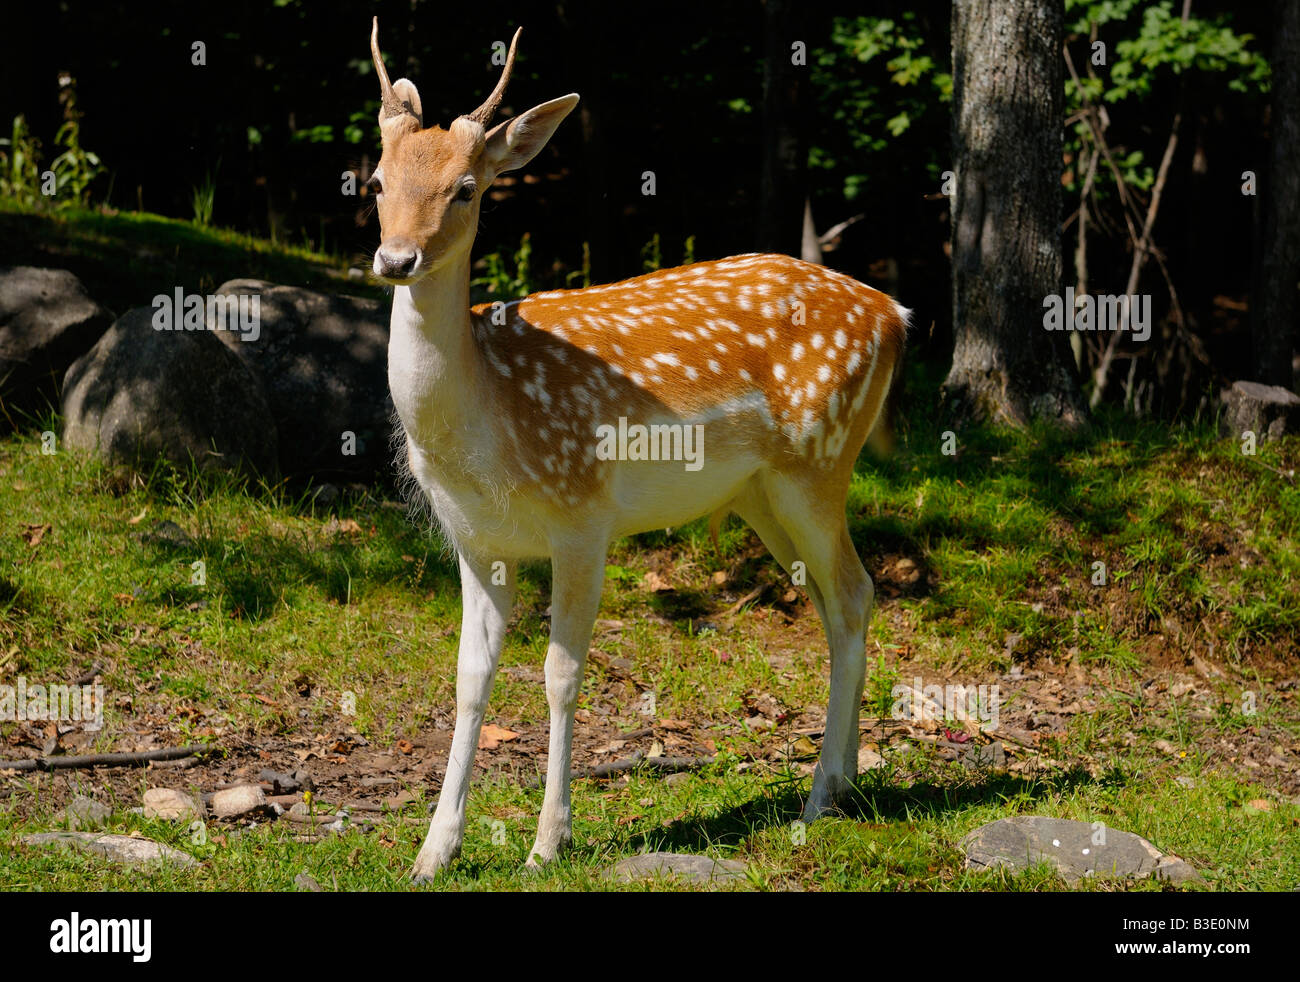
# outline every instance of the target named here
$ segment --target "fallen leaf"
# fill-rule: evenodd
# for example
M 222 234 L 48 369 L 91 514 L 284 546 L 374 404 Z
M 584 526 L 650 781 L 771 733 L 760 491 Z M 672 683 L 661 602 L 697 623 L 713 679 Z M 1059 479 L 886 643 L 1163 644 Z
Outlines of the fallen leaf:
M 133 525 L 137 525 L 142 521 L 147 514 L 148 510 L 148 506 L 146 506 L 140 513 L 128 519 L 126 524 Z
M 1266 799 L 1253 799 L 1247 802 L 1247 808 L 1253 809 L 1257 811 L 1267 812 L 1272 810 L 1272 803 Z
M 685 731 L 689 729 L 689 725 L 686 721 L 674 719 L 661 719 L 656 723 L 656 727 L 662 729 L 672 731 Z
M 19 533 L 30 548 L 36 548 L 41 542 L 46 533 L 52 529 L 51 524 L 35 524 L 27 523 L 24 525 L 25 531 Z
M 408 755 L 412 754 L 414 750 L 414 744 L 406 739 L 399 739 L 395 745 L 396 748 L 401 754 Z
M 492 750 L 497 748 L 501 743 L 516 740 L 520 734 L 493 724 L 486 724 L 481 728 L 478 744 L 478 749 Z

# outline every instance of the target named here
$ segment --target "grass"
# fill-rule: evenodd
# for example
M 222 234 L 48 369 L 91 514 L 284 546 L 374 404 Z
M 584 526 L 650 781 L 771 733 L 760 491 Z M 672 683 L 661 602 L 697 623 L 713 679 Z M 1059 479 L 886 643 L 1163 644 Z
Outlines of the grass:
M 647 772 L 574 784 L 575 849 L 539 874 L 521 871 L 542 798 L 515 778 L 536 775 L 544 760 L 548 713 L 540 675 L 548 634 L 549 566 L 526 565 L 487 720 L 521 735 L 479 756 L 463 857 L 434 884 L 439 889 L 645 889 L 608 880 L 609 864 L 644 849 L 671 849 L 744 860 L 749 875 L 725 890 L 1063 890 L 1048 870 L 977 875 L 962 868 L 961 837 L 989 820 L 1019 814 L 1057 815 L 1129 830 L 1194 864 L 1210 890 L 1285 890 L 1300 884 L 1296 797 L 1300 731 L 1295 669 L 1300 623 L 1300 495 L 1294 479 L 1300 440 L 1262 445 L 1254 458 L 1215 436 L 1210 420 L 1183 429 L 1104 415 L 1086 435 L 970 429 L 948 439 L 934 414 L 936 377 L 913 365 L 899 454 L 887 462 L 861 462 L 848 504 L 852 536 L 877 585 L 863 717 L 888 718 L 898 682 L 960 681 L 1006 687 L 1005 715 L 1034 734 L 1006 769 L 966 769 L 928 735 L 873 727 L 863 739 L 887 761 L 858 780 L 859 799 L 842 817 L 796 826 L 827 698 L 828 664 L 816 615 L 736 518 L 724 525 L 716 553 L 703 522 L 634 536 L 615 544 L 578 715 L 578 764 L 608 761 L 624 753 L 613 741 L 652 723 L 666 753 L 715 755 L 715 764 L 669 779 Z M 0 722 L 0 758 L 31 755 L 56 736 L 64 753 L 208 742 L 230 756 L 189 772 L 104 770 L 0 775 L 0 889 L 129 890 L 288 890 L 303 870 L 331 889 L 404 889 L 446 761 L 460 611 L 457 573 L 445 550 L 380 486 L 318 508 L 309 489 L 157 467 L 133 474 L 69 452 L 42 453 L 41 432 L 61 430 L 53 415 L 0 440 L 0 680 L 68 681 L 96 665 L 107 694 L 106 727 L 96 736 Z M 383 296 L 347 278 L 345 260 L 147 214 L 27 214 L 0 206 L 0 261 L 72 268 L 94 296 L 120 313 L 178 285 L 199 293 L 241 276 Z M 149 785 L 212 790 L 218 781 L 254 780 L 262 766 L 313 771 L 320 801 L 385 800 L 371 828 L 303 843 L 285 822 L 183 828 L 130 814 Z M 170 842 L 202 860 L 196 871 L 126 870 L 87 856 L 29 850 L 20 838 L 48 828 L 77 791 L 116 805 L 110 828 Z M 354 779 L 363 772 L 391 775 L 396 785 L 363 795 Z M 1074 889 L 1160 889 L 1156 883 L 1095 880 Z M 651 592 L 642 577 L 653 569 L 675 589 Z M 158 535 L 158 522 L 174 523 L 181 535 Z
M 718 753 L 716 765 L 672 782 L 638 772 L 623 782 L 575 783 L 575 852 L 543 874 L 521 873 L 541 799 L 498 768 L 474 784 L 464 858 L 437 884 L 446 889 L 613 889 L 602 872 L 615 859 L 652 847 L 744 859 L 751 876 L 731 889 L 1064 889 L 1049 873 L 973 874 L 961 868 L 960 837 L 994 818 L 1031 812 L 1103 822 L 1144 835 L 1197 866 L 1213 889 L 1284 889 L 1300 883 L 1300 854 L 1290 848 L 1298 812 L 1281 788 L 1230 767 L 1212 742 L 1262 734 L 1293 761 L 1299 732 L 1293 690 L 1279 687 L 1296 655 L 1299 495 L 1272 470 L 1295 468 L 1296 442 L 1267 445 L 1253 461 L 1204 430 L 1175 431 L 1115 420 L 1082 438 L 972 432 L 945 458 L 932 423 L 914 418 L 896 459 L 859 468 L 850 502 L 852 533 L 879 586 L 865 714 L 881 715 L 899 678 L 953 674 L 993 681 L 1014 666 L 1078 667 L 1105 696 L 1040 747 L 1028 770 L 970 772 L 915 741 L 880 747 L 891 767 L 860 779 L 861 801 L 846 817 L 815 823 L 797 845 L 791 827 L 808 784 L 806 754 L 770 755 L 772 740 L 797 747 L 796 721 L 825 704 L 826 666 L 820 631 L 806 604 L 785 621 L 769 592 L 727 624 L 709 622 L 725 604 L 709 575 L 725 569 L 738 594 L 777 575 L 747 530 L 733 518 L 715 556 L 702 523 L 622 540 L 612 552 L 601 618 L 623 620 L 623 630 L 598 635 L 578 720 L 624 732 L 645 723 L 645 691 L 652 691 L 657 718 L 683 720 Z M 98 661 L 110 702 L 102 747 L 126 730 L 152 730 L 166 742 L 285 748 L 351 733 L 376 749 L 446 729 L 451 719 L 459 603 L 455 571 L 444 551 L 379 490 L 314 510 L 308 492 L 163 469 L 130 476 L 73 453 L 43 454 L 35 431 L 0 442 L 0 677 L 67 679 Z M 242 830 L 214 825 L 196 845 L 190 831 L 120 813 L 114 823 L 178 845 L 204 860 L 198 874 L 159 871 L 144 879 L 88 857 L 27 851 L 16 840 L 45 828 L 76 780 L 135 805 L 148 783 L 184 784 L 184 773 L 11 777 L 0 811 L 1 888 L 289 889 L 301 870 L 341 889 L 398 889 L 422 837 L 433 773 L 402 776 L 420 798 L 382 819 L 377 831 L 300 844 L 282 823 Z M 549 568 L 526 566 L 488 721 L 543 734 L 548 712 L 537 676 L 546 645 Z M 1209 705 L 1148 699 L 1142 679 L 1164 677 L 1194 653 L 1228 671 Z M 771 733 L 736 724 L 767 698 L 783 708 Z M 150 543 L 133 538 L 165 519 L 182 527 L 189 541 Z M 645 591 L 640 576 L 652 564 L 668 570 L 677 589 L 663 596 Z M 900 556 L 924 574 L 891 590 Z M 21 533 L 47 523 L 51 528 L 34 548 Z M 355 693 L 355 716 L 340 716 L 342 694 Z M 1235 708 L 1247 690 L 1258 703 L 1252 716 Z M 533 774 L 538 761 L 514 757 L 508 765 Z M 205 563 L 206 583 L 191 583 L 195 559 Z M 444 751 L 417 750 L 428 768 Z

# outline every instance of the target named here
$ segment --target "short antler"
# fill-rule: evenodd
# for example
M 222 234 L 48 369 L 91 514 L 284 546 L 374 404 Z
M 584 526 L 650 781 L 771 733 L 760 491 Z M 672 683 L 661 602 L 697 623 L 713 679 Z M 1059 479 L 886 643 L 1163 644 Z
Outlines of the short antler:
M 385 118 L 398 116 L 408 112 L 394 91 L 381 56 L 378 40 L 378 21 L 377 16 L 373 18 L 371 42 L 372 59 L 381 85 L 381 97 L 382 103 L 381 116 Z
M 515 57 L 517 43 L 523 28 L 518 28 L 514 35 L 507 55 L 507 59 L 500 78 L 495 88 L 482 105 L 472 113 L 468 114 L 468 118 L 480 123 L 486 128 L 496 111 L 503 97 L 511 76 Z

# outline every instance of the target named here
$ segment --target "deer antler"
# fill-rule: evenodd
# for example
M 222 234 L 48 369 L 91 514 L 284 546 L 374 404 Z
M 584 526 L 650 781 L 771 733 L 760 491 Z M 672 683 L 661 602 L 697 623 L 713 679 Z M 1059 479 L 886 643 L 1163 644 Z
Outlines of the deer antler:
M 378 20 L 376 15 L 373 19 L 371 42 L 372 59 L 381 85 L 381 97 L 382 103 L 381 116 L 385 118 L 399 116 L 408 112 L 394 91 L 380 53 L 378 38 Z
M 496 111 L 503 97 L 512 72 L 517 44 L 523 28 L 518 28 L 513 36 L 501 77 L 493 91 L 481 106 L 468 115 L 468 118 L 480 123 L 486 128 Z

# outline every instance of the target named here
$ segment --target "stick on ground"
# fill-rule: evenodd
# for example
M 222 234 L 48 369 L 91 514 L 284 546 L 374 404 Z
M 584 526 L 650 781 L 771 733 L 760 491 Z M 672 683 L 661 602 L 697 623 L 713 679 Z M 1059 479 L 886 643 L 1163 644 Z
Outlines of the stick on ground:
M 48 771 L 56 769 L 133 766 L 142 766 L 154 761 L 166 761 L 192 756 L 207 756 L 223 752 L 219 748 L 197 745 L 130 753 L 110 753 L 74 756 L 54 756 L 11 761 L 0 761 L 0 770 L 36 771 Z

